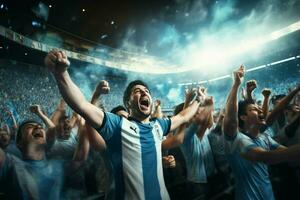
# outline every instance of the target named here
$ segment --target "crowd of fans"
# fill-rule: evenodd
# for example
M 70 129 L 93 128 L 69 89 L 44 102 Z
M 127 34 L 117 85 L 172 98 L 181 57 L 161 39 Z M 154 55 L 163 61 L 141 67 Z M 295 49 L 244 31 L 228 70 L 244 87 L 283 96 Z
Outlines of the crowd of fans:
M 101 76 L 97 81 L 91 79 L 82 71 L 73 70 L 71 74 L 74 84 L 64 73 L 68 64 L 64 55 L 57 52 L 50 52 L 46 58 L 46 64 L 52 73 L 45 67 L 34 66 L 10 62 L 1 62 L 0 73 L 1 100 L 0 155 L 0 199 L 118 199 L 122 198 L 137 199 L 269 199 L 292 199 L 299 196 L 298 191 L 300 180 L 300 131 L 300 87 L 297 75 L 291 75 L 286 80 L 275 78 L 270 82 L 266 78 L 256 80 L 253 74 L 248 78 L 243 66 L 233 72 L 233 81 L 228 79 L 200 88 L 182 88 L 182 103 L 176 106 L 165 96 L 161 96 L 159 91 L 153 86 L 149 88 L 143 81 L 131 82 L 127 87 L 127 79 Z M 135 149 L 151 146 L 155 142 L 155 160 L 145 161 L 140 165 Z M 149 123 L 153 134 L 152 139 L 141 135 L 141 143 L 137 143 L 131 134 L 145 131 Z M 163 112 L 164 105 L 168 105 L 168 109 L 175 109 L 172 115 Z M 267 164 L 279 164 L 268 171 Z M 145 169 L 150 170 L 140 175 L 135 174 Z M 116 145 L 122 140 L 122 150 Z M 82 99 L 82 95 L 78 88 L 82 91 L 86 99 Z M 123 172 L 117 171 L 121 164 Z M 124 160 L 120 165 L 119 156 Z M 164 167 L 162 180 L 161 166 Z M 135 98 L 139 98 L 135 108 Z M 141 157 L 147 154 L 142 150 Z M 152 106 L 150 96 L 154 97 Z M 158 180 L 151 181 L 156 175 Z M 153 149 L 149 147 L 151 157 Z
M 1 102 L 0 108 L 2 111 L 7 109 L 13 112 L 16 116 L 17 121 L 21 121 L 32 116 L 28 112 L 28 105 L 35 104 L 43 105 L 43 109 L 48 115 L 52 114 L 54 108 L 61 97 L 58 90 L 55 82 L 45 68 L 22 63 L 3 61 L 0 68 L 0 74 L 1 80 L 0 84 L 1 88 L 0 98 Z M 104 75 L 91 79 L 90 76 L 85 73 L 87 69 L 77 68 L 72 75 L 75 82 L 79 85 L 86 97 L 91 96 L 95 85 L 97 84 L 97 80 L 106 79 L 110 81 L 111 90 L 110 95 L 102 97 L 102 101 L 110 111 L 116 105 L 122 104 L 122 95 L 128 81 L 126 78 L 115 77 L 111 76 L 107 77 Z M 164 96 L 161 100 L 164 102 L 164 108 L 168 109 L 173 108 L 174 103 Z M 154 97 L 161 97 L 160 92 L 154 88 L 152 92 Z M 14 84 L 5 84 L 12 80 L 14 80 Z M 69 109 L 68 112 L 72 112 Z

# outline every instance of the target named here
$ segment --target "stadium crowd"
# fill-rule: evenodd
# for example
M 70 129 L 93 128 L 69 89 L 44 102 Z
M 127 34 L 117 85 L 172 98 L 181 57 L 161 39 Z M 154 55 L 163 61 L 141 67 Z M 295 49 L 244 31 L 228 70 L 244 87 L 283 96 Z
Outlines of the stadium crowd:
M 62 51 L 52 50 L 45 58 L 45 67 L 34 66 L 17 63 L 1 63 L 0 73 L 1 99 L 0 156 L 0 199 L 165 199 L 293 199 L 299 195 L 300 171 L 300 90 L 299 79 L 292 76 L 286 81 L 277 79 L 268 84 L 265 79 L 248 79 L 244 65 L 233 71 L 233 79 L 224 79 L 226 89 L 220 89 L 217 83 L 204 87 L 183 88 L 182 103 L 171 106 L 173 102 L 154 87 L 138 79 L 127 84 L 127 80 L 112 77 L 92 80 L 83 72 L 68 74 L 69 60 Z M 172 115 L 163 112 L 163 104 L 175 110 Z M 258 91 L 258 85 L 264 86 Z

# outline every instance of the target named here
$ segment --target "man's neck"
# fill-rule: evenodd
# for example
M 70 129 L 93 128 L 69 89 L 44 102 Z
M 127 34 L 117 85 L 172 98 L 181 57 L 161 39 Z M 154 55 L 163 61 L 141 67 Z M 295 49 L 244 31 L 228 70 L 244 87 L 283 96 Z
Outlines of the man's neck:
M 150 116 L 146 117 L 147 116 L 137 115 L 131 114 L 129 117 L 133 118 L 137 120 L 142 123 L 149 123 L 150 121 Z
M 260 128 L 258 126 L 254 125 L 249 125 L 244 127 L 246 128 L 244 129 L 247 134 L 253 138 L 255 138 L 259 135 L 260 131 Z
M 26 153 L 25 152 L 24 157 L 25 159 L 36 160 L 43 160 L 45 157 L 45 151 L 44 146 L 38 145 L 40 146 L 33 145 L 28 147 Z

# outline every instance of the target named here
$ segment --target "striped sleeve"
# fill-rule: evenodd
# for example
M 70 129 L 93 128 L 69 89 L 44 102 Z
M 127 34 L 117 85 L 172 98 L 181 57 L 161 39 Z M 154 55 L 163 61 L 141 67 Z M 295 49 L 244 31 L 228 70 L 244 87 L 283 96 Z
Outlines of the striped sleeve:
M 121 126 L 121 122 L 122 118 L 119 116 L 112 113 L 106 112 L 105 111 L 103 122 L 100 128 L 96 129 L 100 135 L 105 139 L 103 140 L 109 140 L 114 134 L 118 133 Z
M 171 120 L 168 118 L 163 118 L 159 119 L 156 119 L 160 125 L 163 131 L 163 135 L 167 135 L 170 131 L 171 124 Z

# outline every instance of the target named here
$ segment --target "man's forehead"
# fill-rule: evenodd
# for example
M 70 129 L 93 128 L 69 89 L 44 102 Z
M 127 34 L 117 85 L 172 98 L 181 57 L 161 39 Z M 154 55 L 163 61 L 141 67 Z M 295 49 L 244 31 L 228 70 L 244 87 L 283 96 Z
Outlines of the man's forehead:
M 140 84 L 136 85 L 132 88 L 132 92 L 133 91 L 136 89 L 147 89 L 148 91 L 148 88 L 143 85 L 138 85 Z
M 258 108 L 260 107 L 256 104 L 248 104 L 247 108 L 250 109 L 254 108 Z

